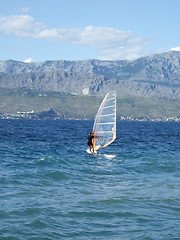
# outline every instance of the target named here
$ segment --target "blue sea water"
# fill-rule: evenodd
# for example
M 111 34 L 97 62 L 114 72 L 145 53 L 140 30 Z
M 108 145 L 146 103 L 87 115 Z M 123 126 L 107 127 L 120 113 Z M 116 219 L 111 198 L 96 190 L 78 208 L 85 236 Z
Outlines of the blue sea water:
M 28 240 L 73 239 L 84 240 L 88 239 L 127 240 L 137 239 L 148 240 L 175 240 L 180 239 L 180 123 L 136 122 L 117 122 L 117 138 L 115 142 L 95 156 L 87 154 L 87 134 L 92 129 L 93 121 L 62 121 L 0 120 L 0 240 Z

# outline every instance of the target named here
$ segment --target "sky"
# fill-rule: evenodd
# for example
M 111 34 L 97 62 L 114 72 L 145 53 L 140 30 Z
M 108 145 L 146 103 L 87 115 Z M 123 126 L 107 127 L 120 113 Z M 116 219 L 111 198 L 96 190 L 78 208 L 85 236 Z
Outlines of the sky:
M 180 51 L 180 31 L 179 27 L 180 21 L 180 0 L 4 0 L 0 0 L 0 60 L 5 60 L 12 59 L 17 61 L 34 62 L 40 62 L 48 60 L 85 60 L 90 59 L 113 60 L 120 60 L 124 59 L 131 60 L 141 57 L 172 50 Z

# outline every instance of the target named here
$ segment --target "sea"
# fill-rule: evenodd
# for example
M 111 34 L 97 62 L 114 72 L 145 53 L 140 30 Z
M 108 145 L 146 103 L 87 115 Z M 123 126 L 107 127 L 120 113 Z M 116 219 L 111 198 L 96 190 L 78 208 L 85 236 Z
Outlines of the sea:
M 174 122 L 131 122 L 121 121 L 117 122 L 117 139 L 109 146 L 100 150 L 98 155 L 90 155 L 86 152 L 87 148 L 87 136 L 93 125 L 93 121 L 61 120 L 19 120 L 1 119 L 0 124 L 0 240 L 54 240 L 58 239 L 89 240 L 176 240 L 180 239 L 180 123 Z

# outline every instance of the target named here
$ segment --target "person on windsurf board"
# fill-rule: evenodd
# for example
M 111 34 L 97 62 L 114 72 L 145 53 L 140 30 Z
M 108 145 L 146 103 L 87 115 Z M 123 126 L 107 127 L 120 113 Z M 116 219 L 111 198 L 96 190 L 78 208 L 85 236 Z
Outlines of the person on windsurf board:
M 94 153 L 93 141 L 92 143 L 93 138 L 96 138 L 96 136 L 92 135 L 91 132 L 88 134 L 87 141 L 87 143 L 90 151 L 93 155 L 95 152 Z

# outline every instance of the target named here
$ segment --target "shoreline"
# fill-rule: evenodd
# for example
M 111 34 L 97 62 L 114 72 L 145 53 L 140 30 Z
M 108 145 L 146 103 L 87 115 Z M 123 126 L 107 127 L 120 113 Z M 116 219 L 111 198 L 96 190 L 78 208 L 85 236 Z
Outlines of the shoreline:
M 22 119 L 29 120 L 74 120 L 78 121 L 82 120 L 86 121 L 91 120 L 93 121 L 95 119 L 81 118 L 62 117 L 56 116 L 43 116 L 43 114 L 40 118 L 39 114 L 33 113 L 27 114 L 29 113 L 17 114 L 6 113 L 4 114 L 0 114 L 0 119 L 3 120 L 18 120 Z M 117 118 L 117 121 L 121 121 L 138 122 L 180 122 L 180 117 L 152 117 L 154 118 L 146 117 L 126 117 L 122 116 L 119 118 Z

